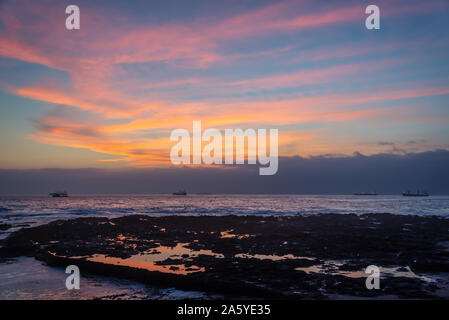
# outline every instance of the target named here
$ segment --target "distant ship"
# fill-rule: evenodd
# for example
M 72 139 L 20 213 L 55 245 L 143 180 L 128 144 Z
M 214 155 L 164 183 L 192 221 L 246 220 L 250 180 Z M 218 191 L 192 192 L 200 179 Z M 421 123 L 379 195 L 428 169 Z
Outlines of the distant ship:
M 173 193 L 173 195 L 187 195 L 187 193 L 185 189 L 184 190 L 180 190 L 176 192 Z
M 63 190 L 65 191 L 59 191 L 50 193 L 49 195 L 53 197 L 68 197 L 68 195 L 67 191 Z
M 354 193 L 354 195 L 361 196 L 375 196 L 377 195 L 376 191 L 372 192 L 358 192 Z
M 424 191 L 422 192 L 421 193 L 418 189 L 416 193 L 411 193 L 410 191 L 404 192 L 402 194 L 403 196 L 416 197 L 425 197 L 429 196 L 428 192 Z

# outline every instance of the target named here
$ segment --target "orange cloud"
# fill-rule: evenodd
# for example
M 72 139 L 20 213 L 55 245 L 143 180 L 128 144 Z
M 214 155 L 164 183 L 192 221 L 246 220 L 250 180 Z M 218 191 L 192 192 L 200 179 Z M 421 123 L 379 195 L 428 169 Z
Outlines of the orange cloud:
M 0 56 L 43 65 L 66 72 L 71 83 L 20 87 L 11 89 L 16 95 L 53 104 L 69 106 L 94 116 L 91 121 L 45 116 L 38 120 L 38 130 L 31 137 L 43 143 L 89 149 L 101 153 L 118 156 L 118 159 L 103 159 L 102 161 L 121 161 L 135 165 L 160 165 L 168 163 L 168 154 L 171 144 L 167 137 L 171 129 L 179 127 L 190 128 L 193 120 L 201 119 L 206 126 L 219 128 L 247 126 L 281 126 L 315 121 L 324 122 L 339 122 L 391 117 L 396 111 L 390 108 L 364 109 L 360 106 L 368 103 L 436 95 L 449 94 L 449 87 L 396 90 L 386 90 L 381 92 L 337 93 L 323 93 L 317 92 L 289 99 L 280 97 L 261 102 L 228 98 L 220 101 L 214 99 L 180 103 L 145 90 L 186 85 L 196 86 L 206 92 L 215 87 L 217 93 L 235 94 L 266 89 L 286 88 L 341 80 L 352 76 L 398 65 L 401 61 L 389 59 L 376 64 L 355 63 L 288 72 L 228 81 L 218 78 L 189 76 L 185 78 L 164 80 L 155 77 L 150 84 L 139 79 L 130 78 L 126 71 L 126 64 L 151 62 L 162 63 L 188 69 L 201 69 L 216 64 L 232 61 L 246 55 L 225 54 L 220 48 L 233 41 L 301 31 L 359 21 L 364 12 L 361 5 L 308 12 L 291 9 L 300 3 L 294 1 L 273 4 L 263 8 L 220 19 L 202 19 L 187 23 L 171 23 L 139 25 L 125 18 L 117 26 L 114 22 L 115 17 L 94 8 L 83 11 L 83 26 L 79 33 L 69 33 L 60 26 L 59 14 L 62 3 L 52 9 L 29 2 L 6 2 L 0 15 L 4 28 L 0 34 Z M 333 149 L 331 144 L 321 141 L 318 134 L 291 131 L 281 134 L 280 147 L 286 154 L 326 152 Z M 435 7 L 432 3 L 406 6 L 392 5 L 386 15 L 396 15 L 405 12 L 416 12 Z M 307 59 L 329 57 L 326 47 L 320 55 L 315 52 L 308 53 Z M 254 55 L 269 56 L 276 55 L 289 48 L 255 53 Z M 27 24 L 20 14 L 32 16 L 35 23 Z M 340 57 L 354 54 L 354 50 L 339 50 Z M 144 94 L 135 94 L 139 90 L 143 90 Z M 367 52 L 360 48 L 359 53 Z

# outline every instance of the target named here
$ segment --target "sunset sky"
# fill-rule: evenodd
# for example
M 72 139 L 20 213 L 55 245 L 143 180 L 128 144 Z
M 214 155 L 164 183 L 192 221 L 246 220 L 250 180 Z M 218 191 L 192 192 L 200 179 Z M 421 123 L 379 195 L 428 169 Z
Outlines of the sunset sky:
M 0 1 L 0 169 L 55 168 L 94 168 L 148 167 L 169 165 L 170 131 L 176 128 L 192 129 L 192 120 L 201 120 L 204 128 L 279 128 L 280 156 L 351 155 L 355 152 L 371 155 L 381 153 L 414 153 L 449 148 L 449 1 L 268 1 L 262 0 L 190 1 L 43 1 Z M 365 25 L 365 7 L 376 3 L 381 9 L 381 30 L 366 30 Z M 81 12 L 81 30 L 65 29 L 65 6 L 77 4 Z

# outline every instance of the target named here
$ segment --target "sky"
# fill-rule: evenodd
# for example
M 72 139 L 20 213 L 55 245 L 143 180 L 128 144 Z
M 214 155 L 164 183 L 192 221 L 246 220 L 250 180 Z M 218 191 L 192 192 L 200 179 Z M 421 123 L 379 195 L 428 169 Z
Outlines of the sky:
M 427 190 L 431 196 L 440 195 L 449 195 L 449 151 L 438 150 L 418 153 L 400 154 L 379 154 L 367 156 L 360 154 L 336 157 L 317 156 L 307 157 L 280 157 L 279 162 L 279 170 L 277 174 L 269 176 L 259 176 L 257 167 L 249 165 L 228 167 L 224 169 L 213 167 L 197 167 L 187 166 L 175 168 L 137 168 L 133 167 L 119 170 L 110 168 L 34 169 L 0 170 L 0 194 L 6 195 L 17 194 L 30 194 L 43 195 L 53 190 L 69 190 L 69 194 L 129 194 L 170 193 L 184 188 L 190 193 L 237 194 L 349 194 L 356 192 L 376 192 L 382 195 L 398 195 L 407 190 L 413 192 Z
M 170 168 L 170 132 L 178 127 L 192 130 L 192 121 L 201 119 L 203 128 L 275 128 L 279 129 L 279 155 L 286 159 L 310 159 L 318 157 L 351 158 L 358 154 L 369 156 L 418 154 L 449 149 L 449 0 L 412 1 L 268 1 L 264 0 L 224 1 L 83 1 L 47 1 L 1 0 L 0 9 L 0 169 L 17 170 L 56 168 L 74 169 L 87 168 L 109 169 Z M 66 30 L 65 6 L 76 3 L 81 13 L 81 30 Z M 380 30 L 367 30 L 365 9 L 371 3 L 380 7 Z

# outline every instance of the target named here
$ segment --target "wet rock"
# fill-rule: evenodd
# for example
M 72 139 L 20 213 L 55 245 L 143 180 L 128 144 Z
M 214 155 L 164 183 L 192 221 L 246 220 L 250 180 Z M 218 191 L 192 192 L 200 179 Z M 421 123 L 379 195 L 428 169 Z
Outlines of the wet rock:
M 7 230 L 12 227 L 11 225 L 4 223 L 0 223 L 0 230 L 5 231 L 3 230 Z
M 58 221 L 32 228 L 24 228 L 12 234 L 2 242 L 0 257 L 33 256 L 52 265 L 74 264 L 91 273 L 128 279 L 159 286 L 226 294 L 231 297 L 258 297 L 299 299 L 304 298 L 322 299 L 330 295 L 342 295 L 354 297 L 378 297 L 386 295 L 402 298 L 431 298 L 439 286 L 419 279 L 419 273 L 424 272 L 437 275 L 448 270 L 448 253 L 440 244 L 449 242 L 449 220 L 438 217 L 424 217 L 383 214 L 354 215 L 350 214 L 318 214 L 320 215 L 282 217 L 234 216 L 172 216 L 156 217 L 133 215 L 113 219 L 101 218 L 81 218 L 65 221 Z M 128 261 L 140 255 L 160 254 L 161 247 L 177 247 L 185 248 L 182 255 L 167 256 L 165 260 L 154 262 L 158 266 L 164 266 L 172 273 L 152 270 L 143 263 L 131 266 L 117 265 L 88 260 L 94 255 L 103 255 Z M 391 275 L 381 279 L 381 290 L 368 290 L 365 285 L 366 276 L 358 276 L 368 265 L 387 266 L 408 266 L 418 275 L 414 278 Z M 186 274 L 177 274 L 182 269 Z M 406 268 L 397 271 L 407 272 Z

